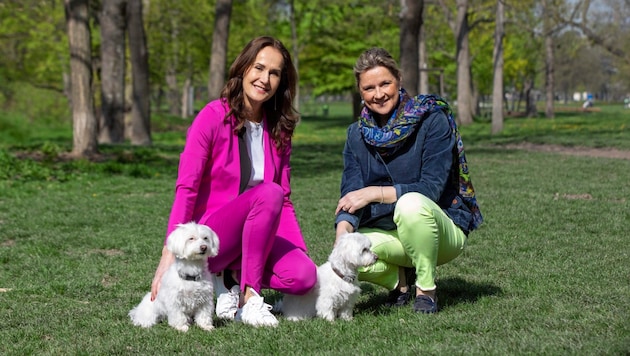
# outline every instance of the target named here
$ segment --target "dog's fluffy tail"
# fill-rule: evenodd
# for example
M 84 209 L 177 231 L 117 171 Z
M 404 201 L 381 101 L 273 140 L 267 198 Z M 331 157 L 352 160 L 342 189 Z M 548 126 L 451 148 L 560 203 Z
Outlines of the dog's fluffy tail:
M 155 302 L 151 301 L 151 293 L 147 293 L 144 297 L 142 301 L 134 308 L 128 314 L 131 320 L 134 325 L 139 326 L 146 328 L 150 327 L 154 325 L 158 322 L 158 314 L 156 310 Z

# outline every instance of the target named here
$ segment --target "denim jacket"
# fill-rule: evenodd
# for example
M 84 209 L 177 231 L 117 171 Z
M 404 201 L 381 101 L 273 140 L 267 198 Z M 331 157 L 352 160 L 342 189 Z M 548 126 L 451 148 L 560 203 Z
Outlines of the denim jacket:
M 472 215 L 470 211 L 463 203 L 458 191 L 458 184 L 450 178 L 458 168 L 453 163 L 453 157 L 456 140 L 445 113 L 439 110 L 433 112 L 420 121 L 414 133 L 409 136 L 403 146 L 391 156 L 381 157 L 372 146 L 365 143 L 357 123 L 353 123 L 347 130 L 347 138 L 343 153 L 344 169 L 341 181 L 341 197 L 353 191 L 369 186 L 394 186 L 397 198 L 409 192 L 418 192 L 436 202 L 454 222 L 467 234 Z M 360 227 L 373 227 L 388 230 L 396 229 L 393 219 L 394 204 L 372 203 L 352 214 L 341 210 L 337 215 L 335 225 L 341 221 L 348 221 L 356 229 Z

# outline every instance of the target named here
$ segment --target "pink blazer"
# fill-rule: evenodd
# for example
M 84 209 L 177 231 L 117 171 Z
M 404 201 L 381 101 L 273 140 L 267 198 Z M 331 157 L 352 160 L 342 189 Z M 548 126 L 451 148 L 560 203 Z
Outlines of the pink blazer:
M 180 158 L 174 201 L 170 215 L 167 230 L 167 237 L 175 228 L 177 224 L 200 220 L 205 215 L 210 215 L 226 203 L 236 198 L 239 194 L 240 174 L 240 162 L 238 136 L 233 133 L 236 121 L 233 117 L 223 119 L 229 108 L 225 100 L 216 100 L 207 104 L 193 121 L 188 131 L 185 146 Z M 264 148 L 264 182 L 277 182 L 284 190 L 284 201 L 277 233 L 305 251 L 306 247 L 290 197 L 290 160 L 291 148 L 290 144 L 282 153 L 278 151 L 265 125 L 263 142 Z

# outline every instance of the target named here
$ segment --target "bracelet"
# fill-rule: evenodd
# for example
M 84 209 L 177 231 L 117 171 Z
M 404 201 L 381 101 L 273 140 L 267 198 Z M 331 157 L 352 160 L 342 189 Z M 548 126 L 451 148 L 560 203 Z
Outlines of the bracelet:
M 381 191 L 381 199 L 380 204 L 383 204 L 384 202 L 383 186 L 380 187 Z

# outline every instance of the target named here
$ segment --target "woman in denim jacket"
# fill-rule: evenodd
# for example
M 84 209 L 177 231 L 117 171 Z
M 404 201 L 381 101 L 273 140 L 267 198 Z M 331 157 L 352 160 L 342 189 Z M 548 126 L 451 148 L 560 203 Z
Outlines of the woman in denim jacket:
M 395 61 L 387 51 L 381 48 L 373 48 L 364 52 L 356 62 L 354 69 L 358 89 L 364 104 L 359 120 L 348 128 L 347 139 L 343 152 L 344 168 L 341 184 L 341 194 L 336 211 L 336 237 L 348 232 L 358 231 L 368 236 L 372 243 L 372 249 L 380 257 L 377 263 L 360 271 L 359 279 L 389 288 L 388 305 L 403 306 L 411 300 L 411 284 L 415 278 L 415 301 L 413 307 L 416 312 L 437 313 L 435 271 L 437 266 L 452 260 L 463 252 L 468 234 L 482 222 L 469 175 L 461 139 L 448 105 L 439 97 L 430 95 L 411 97 L 400 87 L 401 73 Z

